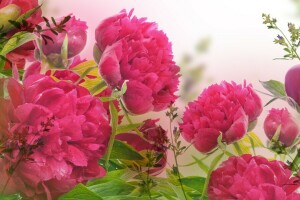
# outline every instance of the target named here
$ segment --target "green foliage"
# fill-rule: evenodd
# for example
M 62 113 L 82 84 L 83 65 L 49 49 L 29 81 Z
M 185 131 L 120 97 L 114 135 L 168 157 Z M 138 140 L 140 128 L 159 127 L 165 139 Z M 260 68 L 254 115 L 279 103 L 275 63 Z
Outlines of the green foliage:
M 0 194 L 0 200 L 22 200 L 23 199 L 20 194 L 5 195 Z
M 170 173 L 167 178 L 155 177 L 150 176 L 143 172 L 137 172 L 126 168 L 127 169 L 115 170 L 107 173 L 105 177 L 89 181 L 85 186 L 81 184 L 78 185 L 70 191 L 59 198 L 59 200 L 68 200 L 76 198 L 80 200 L 85 198 L 86 199 L 101 199 L 105 200 L 120 199 L 134 199 L 138 200 L 161 199 L 161 200 L 168 199 L 173 199 L 175 200 L 182 199 L 183 196 L 178 179 L 178 178 Z M 196 176 L 191 176 L 182 178 L 182 183 L 184 188 L 185 188 L 187 199 L 191 200 L 195 200 L 200 199 L 201 193 L 205 182 L 205 178 Z M 143 180 L 142 178 L 147 177 L 152 180 L 152 185 L 150 189 L 151 199 L 147 193 L 144 187 Z
M 59 198 L 59 200 L 93 200 L 102 200 L 101 196 L 100 196 L 96 193 L 92 191 L 88 188 L 85 186 L 81 184 L 79 184 L 70 191 L 64 195 Z
M 287 95 L 285 89 L 284 84 L 278 81 L 274 80 L 270 80 L 268 81 L 264 81 L 266 82 L 260 81 L 260 82 L 264 88 L 270 92 L 270 93 L 274 95 L 274 97 L 280 97 L 285 96 Z
M 278 59 L 290 59 L 288 60 L 295 59 L 295 58 L 300 60 L 300 58 L 297 52 L 297 48 L 299 47 L 300 37 L 300 28 L 298 28 L 292 23 L 288 23 L 288 27 L 289 39 L 285 34 L 277 25 L 277 21 L 274 17 L 273 19 L 269 14 L 262 14 L 263 22 L 263 24 L 266 24 L 268 29 L 273 29 L 279 31 L 280 34 L 278 34 L 274 41 L 275 44 L 278 44 L 283 47 L 284 52 L 285 50 L 285 54 L 283 57 Z

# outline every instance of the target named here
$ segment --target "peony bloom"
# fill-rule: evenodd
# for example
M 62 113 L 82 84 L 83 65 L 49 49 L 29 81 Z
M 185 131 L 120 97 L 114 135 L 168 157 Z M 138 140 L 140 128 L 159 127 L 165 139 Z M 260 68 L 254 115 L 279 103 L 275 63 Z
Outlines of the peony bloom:
M 167 133 L 161 126 L 157 126 L 156 123 L 159 120 L 146 120 L 143 125 L 139 128 L 139 131 L 143 133 L 143 137 L 142 137 L 135 133 L 125 133 L 116 135 L 116 139 L 123 141 L 124 141 L 133 147 L 138 151 L 154 151 L 158 156 L 158 154 L 162 154 L 162 156 L 157 162 L 152 164 L 154 164 L 149 170 L 149 174 L 153 175 L 157 175 L 161 173 L 165 167 L 167 163 L 167 147 L 169 139 L 168 141 Z
M 128 79 L 128 87 L 124 97 L 124 101 L 127 108 L 131 113 L 138 114 L 143 114 L 150 111 L 160 111 L 168 107 L 177 97 L 173 94 L 177 91 L 179 67 L 174 63 L 172 53 L 171 44 L 164 32 L 157 30 L 157 24 L 152 22 L 146 22 L 145 18 L 139 19 L 132 15 L 132 10 L 128 15 L 125 10 L 117 15 L 109 18 L 100 23 L 95 32 L 96 44 L 102 55 L 99 64 L 99 72 L 110 87 L 115 88 L 120 88 L 124 81 Z
M 194 143 L 195 148 L 199 151 L 205 153 L 209 152 L 217 146 L 217 139 L 220 133 L 222 134 L 223 141 L 227 143 L 232 143 L 242 138 L 247 131 L 248 127 L 248 124 L 256 119 L 262 111 L 262 104 L 260 99 L 252 89 L 250 85 L 246 86 L 238 85 L 233 82 L 231 84 L 224 81 L 220 84 L 215 84 L 209 87 L 205 90 L 203 92 L 196 101 L 189 103 L 183 117 L 183 121 L 180 125 L 183 137 L 189 142 Z
M 299 195 L 294 191 L 299 187 L 298 178 L 292 177 L 292 174 L 287 165 L 279 161 L 269 161 L 265 158 L 246 154 L 240 157 L 231 157 L 222 163 L 221 166 L 212 172 L 208 188 L 208 196 L 210 200 L 229 199 L 258 200 L 258 199 L 271 200 L 278 200 L 299 199 Z
M 299 129 L 297 123 L 296 123 L 291 115 L 286 108 L 284 109 L 274 109 L 274 108 L 269 111 L 269 113 L 264 122 L 264 130 L 268 138 L 271 140 L 275 133 L 279 125 L 281 125 L 281 129 L 279 137 L 279 141 L 285 146 L 287 147 L 291 145 L 299 134 Z
M 10 174 L 14 168 L 12 175 L 5 193 L 19 192 L 23 193 L 26 197 L 34 199 L 54 199 L 63 193 L 68 191 L 78 183 L 87 181 L 92 178 L 105 176 L 105 170 L 98 165 L 98 160 L 104 155 L 111 131 L 109 124 L 107 113 L 102 104 L 96 97 L 91 96 L 85 88 L 72 84 L 66 81 L 57 82 L 48 76 L 36 74 L 27 77 L 24 81 L 24 87 L 13 79 L 9 79 L 7 85 L 8 92 L 10 99 L 0 99 L 0 109 L 1 113 L 6 113 L 0 124 L 2 146 L 4 158 L 0 160 L 0 191 L 4 186 Z
M 289 69 L 285 76 L 285 88 L 287 95 L 293 99 L 300 105 L 300 92 L 299 88 L 300 80 L 300 65 L 296 65 Z
M 86 44 L 87 36 L 87 31 L 86 33 L 87 27 L 86 22 L 82 21 L 76 19 L 73 15 L 67 23 L 66 22 L 64 29 L 66 30 L 61 32 L 56 35 L 49 30 L 50 31 L 46 31 L 42 34 L 48 36 L 53 39 L 53 43 L 52 41 L 48 41 L 47 44 L 43 40 L 42 49 L 43 53 L 47 56 L 50 56 L 50 54 L 60 54 L 63 42 L 67 34 L 68 38 L 68 58 L 71 58 L 79 54 L 84 48 Z M 61 18 L 57 20 L 57 23 L 59 23 L 65 18 Z

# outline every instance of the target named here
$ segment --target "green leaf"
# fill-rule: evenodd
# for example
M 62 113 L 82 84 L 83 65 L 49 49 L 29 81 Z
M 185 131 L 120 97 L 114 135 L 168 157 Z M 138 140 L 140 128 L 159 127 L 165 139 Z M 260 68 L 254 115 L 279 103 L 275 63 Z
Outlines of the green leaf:
M 106 82 L 102 80 L 100 82 L 99 79 L 88 79 L 92 82 L 91 80 L 94 80 L 98 83 L 91 88 L 90 89 L 88 88 L 90 91 L 92 95 L 94 95 L 98 94 L 106 88 L 107 86 Z M 88 84 L 86 83 L 90 82 L 86 79 L 84 83 L 80 85 L 83 85 L 81 86 L 86 85 Z M 83 86 L 85 87 L 87 86 L 85 86 Z
M 182 184 L 187 186 L 202 193 L 206 178 L 202 177 L 194 176 L 187 176 L 189 177 L 185 177 L 181 178 L 181 180 Z
M 135 124 L 130 124 L 118 126 L 116 133 L 117 134 L 129 132 L 134 130 L 140 127 L 143 123 L 137 123 Z
M 115 140 L 113 146 L 112 153 L 111 151 L 110 159 L 116 159 L 133 160 L 144 160 L 145 158 L 132 147 L 126 143 L 118 140 Z
M 102 199 L 99 195 L 92 191 L 88 188 L 82 184 L 79 184 L 70 191 L 59 198 L 59 200 L 100 200 Z
M 23 31 L 15 34 L 10 38 L 4 46 L 0 53 L 0 54 L 5 56 L 8 53 L 12 51 L 18 47 L 28 42 L 35 40 L 38 37 L 35 34 Z
M 284 84 L 278 81 L 274 80 L 270 80 L 268 81 L 264 81 L 266 82 L 260 81 L 260 82 L 265 89 L 267 90 L 276 97 L 288 96 L 287 95 L 285 89 Z
M 134 186 L 130 184 L 120 180 L 111 180 L 111 181 L 96 185 L 93 185 L 88 187 L 89 189 L 97 194 L 102 197 L 112 196 L 121 195 L 129 195 L 135 188 Z
M 110 159 L 108 162 L 108 168 L 106 168 L 105 158 L 104 160 L 103 158 L 99 160 L 99 164 L 103 167 L 107 169 L 106 170 L 109 172 L 113 171 L 127 168 L 127 166 L 119 161 L 120 160 L 114 160 Z
M 117 170 L 109 172 L 102 178 L 94 179 L 90 180 L 87 184 L 87 186 L 91 186 L 96 185 L 103 183 L 108 182 L 115 179 L 120 179 L 121 176 L 127 171 L 129 170 L 127 169 L 120 169 L 122 170 Z
M 23 199 L 20 194 L 16 194 L 6 195 L 0 194 L 0 199 L 3 200 L 22 200 Z

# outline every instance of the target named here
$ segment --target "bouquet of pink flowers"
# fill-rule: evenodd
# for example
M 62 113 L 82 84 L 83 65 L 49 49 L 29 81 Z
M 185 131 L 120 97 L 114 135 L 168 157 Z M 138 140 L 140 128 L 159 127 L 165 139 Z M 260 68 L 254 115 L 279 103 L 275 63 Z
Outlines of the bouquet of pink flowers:
M 96 200 L 127 199 L 139 200 L 154 199 L 216 199 L 240 199 L 255 200 L 259 199 L 282 200 L 300 199 L 300 195 L 297 191 L 300 186 L 300 164 L 299 131 L 298 124 L 287 108 L 271 109 L 263 124 L 264 131 L 269 141 L 265 145 L 257 134 L 252 132 L 263 109 L 263 104 L 259 94 L 248 82 L 240 83 L 224 81 L 212 85 L 203 90 L 199 97 L 187 105 L 182 116 L 177 113 L 176 101 L 178 96 L 180 69 L 173 59 L 172 46 L 167 36 L 155 22 L 148 22 L 146 18 L 140 18 L 125 10 L 100 22 L 95 31 L 94 60 L 81 59 L 80 54 L 87 42 L 87 23 L 71 15 L 50 19 L 43 17 L 37 0 L 2 0 L 0 6 L 0 199 L 18 200 L 23 199 L 49 200 L 86 199 Z M 297 87 L 300 83 L 300 66 L 295 66 L 286 73 L 285 84 L 272 80 L 261 83 L 272 98 L 268 104 L 277 99 L 285 100 L 300 113 L 300 93 Z M 299 58 L 296 50 L 300 35 L 300 29 L 289 23 L 290 39 L 279 35 L 275 40 L 288 53 L 285 58 Z M 166 128 L 159 125 L 162 119 L 152 118 L 140 120 L 139 116 L 163 110 L 170 126 Z M 178 157 L 187 155 L 188 148 L 194 148 L 198 153 L 193 163 L 179 163 Z M 197 164 L 198 170 L 195 176 L 184 176 L 181 168 Z M 264 14 L 263 18 L 269 29 L 277 29 L 276 20 Z M 268 149 L 275 157 L 255 154 L 258 148 Z

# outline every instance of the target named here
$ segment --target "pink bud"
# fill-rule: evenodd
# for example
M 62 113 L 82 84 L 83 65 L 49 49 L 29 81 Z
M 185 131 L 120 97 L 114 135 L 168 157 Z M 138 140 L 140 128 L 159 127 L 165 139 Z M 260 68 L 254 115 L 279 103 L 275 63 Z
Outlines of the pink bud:
M 267 137 L 271 140 L 275 133 L 279 125 L 281 125 L 281 128 L 279 137 L 279 141 L 288 147 L 289 146 L 293 143 L 299 132 L 299 129 L 295 121 L 286 108 L 282 109 L 274 109 L 274 108 L 269 111 L 269 113 L 264 122 L 264 130 Z
M 287 95 L 293 99 L 300 105 L 300 92 L 299 88 L 300 82 L 300 65 L 295 65 L 295 66 L 289 69 L 285 76 L 285 88 Z
M 46 45 L 45 41 L 43 41 L 43 44 L 42 49 L 44 54 L 48 56 L 48 55 L 53 54 L 60 54 L 63 43 L 66 36 L 67 34 L 68 36 L 68 58 L 71 58 L 77 55 L 82 51 L 86 44 L 87 36 L 87 31 L 86 33 L 87 27 L 86 22 L 78 20 L 73 16 L 72 16 L 70 20 L 65 24 L 64 31 L 61 32 L 56 35 L 52 32 L 50 30 L 48 31 L 43 32 L 43 35 L 50 37 L 54 41 L 48 40 Z M 61 23 L 59 22 L 63 20 L 63 18 L 56 20 L 56 23 Z M 54 27 L 53 23 L 51 26 Z

